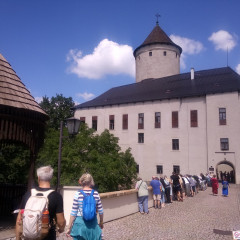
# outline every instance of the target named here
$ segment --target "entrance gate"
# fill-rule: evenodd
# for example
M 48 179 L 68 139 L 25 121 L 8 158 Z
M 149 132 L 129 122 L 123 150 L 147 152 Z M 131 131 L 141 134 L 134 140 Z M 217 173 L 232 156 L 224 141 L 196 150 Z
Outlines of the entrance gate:
M 234 166 L 231 162 L 225 161 L 223 161 L 218 164 L 216 169 L 217 177 L 219 180 L 223 180 L 223 177 L 225 177 L 228 182 L 231 183 L 235 183 L 235 170 Z

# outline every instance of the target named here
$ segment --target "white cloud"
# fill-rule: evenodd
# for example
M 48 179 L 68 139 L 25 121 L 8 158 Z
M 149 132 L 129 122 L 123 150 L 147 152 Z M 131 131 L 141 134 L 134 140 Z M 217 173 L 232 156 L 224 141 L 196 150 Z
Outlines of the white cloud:
M 182 48 L 181 60 L 180 65 L 181 63 L 181 68 L 185 69 L 186 67 L 186 65 L 185 61 L 187 57 L 187 55 L 194 55 L 198 54 L 205 49 L 202 43 L 198 41 L 191 39 L 175 35 L 170 35 L 171 40 Z
M 75 94 L 78 96 L 76 97 L 81 97 L 82 98 L 86 101 L 91 99 L 96 96 L 92 93 L 83 92 L 85 93 L 81 93 Z
M 239 75 L 240 73 L 240 64 L 238 64 L 236 68 L 236 71 Z
M 126 45 L 122 45 L 104 38 L 93 51 L 93 53 L 83 56 L 82 52 L 76 49 L 75 50 L 71 49 L 68 54 L 67 59 L 71 64 L 68 70 L 72 73 L 77 74 L 79 78 L 99 79 L 107 75 L 112 75 L 125 74 L 129 75 L 133 77 L 135 76 L 135 60 L 133 56 L 133 50 L 131 46 Z
M 171 35 L 170 37 L 172 41 L 181 47 L 183 51 L 183 54 L 194 55 L 200 53 L 204 48 L 202 43 L 198 41 L 191 39 L 174 35 Z
M 38 103 L 41 103 L 43 99 L 43 97 L 35 97 L 35 101 Z
M 218 50 L 228 51 L 226 50 L 230 51 L 235 47 L 237 43 L 236 36 L 232 35 L 228 32 L 224 30 L 220 30 L 220 31 L 212 33 L 212 35 L 207 39 L 210 41 L 215 45 L 215 49 Z

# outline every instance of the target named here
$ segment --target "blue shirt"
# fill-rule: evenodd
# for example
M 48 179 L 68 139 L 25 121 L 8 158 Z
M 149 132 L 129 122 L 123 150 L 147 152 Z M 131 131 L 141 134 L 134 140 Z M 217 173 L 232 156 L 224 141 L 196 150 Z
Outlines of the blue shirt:
M 160 187 L 161 185 L 159 180 L 152 180 L 150 183 L 151 187 L 152 185 L 153 190 L 153 194 L 157 195 L 161 194 L 160 189 Z

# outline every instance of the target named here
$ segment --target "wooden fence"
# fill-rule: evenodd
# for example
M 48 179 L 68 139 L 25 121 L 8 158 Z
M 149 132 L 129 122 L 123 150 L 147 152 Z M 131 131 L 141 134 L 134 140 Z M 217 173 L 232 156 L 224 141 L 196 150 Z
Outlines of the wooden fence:
M 15 184 L 1 184 L 0 182 L 0 216 L 11 216 L 13 211 L 19 208 L 19 206 L 21 202 L 22 197 L 27 190 L 27 185 Z

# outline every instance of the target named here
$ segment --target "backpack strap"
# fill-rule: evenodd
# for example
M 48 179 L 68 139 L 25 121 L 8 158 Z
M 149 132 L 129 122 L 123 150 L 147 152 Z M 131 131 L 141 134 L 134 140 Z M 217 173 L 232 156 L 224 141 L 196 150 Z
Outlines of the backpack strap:
M 31 196 L 37 197 L 41 197 L 46 199 L 46 209 L 48 209 L 49 200 L 48 199 L 48 195 L 54 191 L 54 190 L 51 189 L 47 191 L 39 191 L 33 188 L 32 190 L 31 188 Z M 39 196 L 37 196 L 37 194 L 42 194 Z
M 87 195 L 83 190 L 80 190 L 78 191 L 82 193 L 85 198 Z M 91 196 L 93 196 L 94 193 L 94 189 L 93 188 L 91 192 L 90 195 Z
M 85 198 L 86 196 L 86 195 L 84 191 L 83 190 L 79 190 L 79 193 L 80 191 Z
M 51 189 L 47 191 L 39 191 L 33 188 L 32 190 L 31 188 L 31 196 L 37 196 L 37 194 L 42 194 L 43 197 L 47 198 L 50 193 L 54 191 L 54 190 Z

